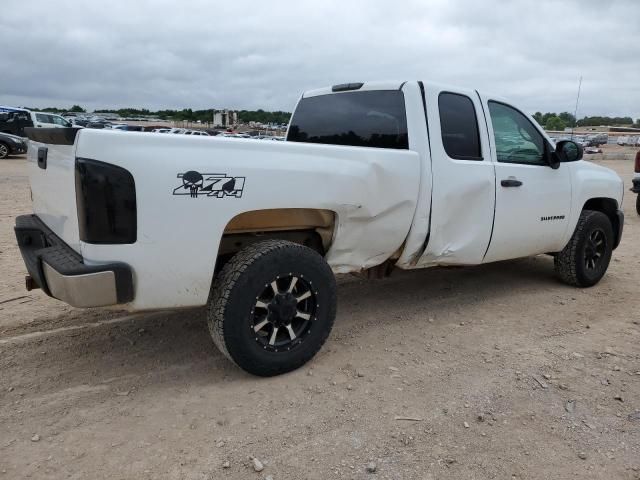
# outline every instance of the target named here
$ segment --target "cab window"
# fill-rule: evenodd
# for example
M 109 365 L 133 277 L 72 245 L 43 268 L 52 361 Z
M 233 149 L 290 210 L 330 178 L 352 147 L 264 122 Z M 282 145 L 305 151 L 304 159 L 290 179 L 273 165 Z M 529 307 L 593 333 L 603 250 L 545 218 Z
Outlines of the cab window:
M 53 123 L 51 120 L 50 116 L 46 114 L 37 113 L 36 116 L 37 121 L 43 123 Z
M 491 120 L 493 126 L 497 157 L 497 162 L 510 163 L 517 163 L 533 165 L 545 165 L 545 157 L 544 138 L 525 115 L 512 107 L 495 101 L 489 101 L 489 108 Z
M 381 148 L 409 149 L 404 94 L 398 90 L 383 90 L 381 91 L 357 91 L 324 95 L 302 98 L 295 110 L 286 141 Z

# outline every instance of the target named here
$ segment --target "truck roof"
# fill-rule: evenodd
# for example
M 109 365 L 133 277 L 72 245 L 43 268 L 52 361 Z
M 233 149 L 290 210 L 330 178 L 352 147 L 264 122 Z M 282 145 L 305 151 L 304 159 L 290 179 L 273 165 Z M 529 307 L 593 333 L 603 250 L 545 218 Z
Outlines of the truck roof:
M 398 90 L 406 81 L 392 80 L 387 81 L 378 81 L 345 83 L 307 91 L 303 93 L 303 98 L 311 97 L 335 93 L 342 91 L 351 91 L 356 90 L 360 91 L 375 90 Z
M 385 81 L 353 82 L 334 85 L 303 92 L 302 98 L 307 98 L 322 95 L 338 93 L 349 91 L 393 90 L 398 90 L 408 81 L 394 80 L 387 80 Z M 423 85 L 428 89 L 435 89 L 442 90 L 453 89 L 456 91 L 465 91 L 470 94 L 477 90 L 468 87 L 454 86 L 436 82 L 422 81 Z M 499 95 L 491 95 L 490 92 L 481 92 L 489 95 L 492 99 L 505 102 L 508 102 L 509 100 Z

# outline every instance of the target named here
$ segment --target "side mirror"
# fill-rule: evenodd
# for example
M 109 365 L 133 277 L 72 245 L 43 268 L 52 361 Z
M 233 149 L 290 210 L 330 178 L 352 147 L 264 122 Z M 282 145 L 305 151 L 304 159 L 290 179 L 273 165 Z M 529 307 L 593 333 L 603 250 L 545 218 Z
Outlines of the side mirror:
M 577 143 L 573 141 L 569 140 L 565 140 L 557 142 L 555 152 L 560 162 L 570 162 L 579 160 L 583 158 L 583 147 Z

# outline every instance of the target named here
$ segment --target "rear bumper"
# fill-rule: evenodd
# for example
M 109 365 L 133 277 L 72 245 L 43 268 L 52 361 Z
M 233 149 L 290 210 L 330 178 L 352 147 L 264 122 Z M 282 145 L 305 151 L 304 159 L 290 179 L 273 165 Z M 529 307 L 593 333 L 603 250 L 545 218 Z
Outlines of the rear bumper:
M 640 178 L 633 178 L 632 181 L 632 188 L 629 190 L 633 192 L 633 193 L 640 194 Z
M 33 281 L 48 295 L 76 307 L 95 307 L 126 303 L 133 301 L 133 284 L 131 268 L 123 263 L 112 263 L 100 265 L 85 265 L 81 256 L 58 237 L 35 215 L 25 215 L 16 217 L 15 234 L 25 265 Z

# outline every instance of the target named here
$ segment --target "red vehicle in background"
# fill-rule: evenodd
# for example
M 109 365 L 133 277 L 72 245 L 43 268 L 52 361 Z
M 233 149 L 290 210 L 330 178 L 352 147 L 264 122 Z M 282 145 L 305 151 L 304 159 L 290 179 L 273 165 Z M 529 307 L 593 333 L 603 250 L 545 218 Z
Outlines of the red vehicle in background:
M 632 181 L 633 185 L 631 189 L 632 192 L 638 194 L 636 201 L 636 210 L 639 216 L 640 214 L 640 151 L 638 151 L 635 158 L 634 169 L 635 175 Z

